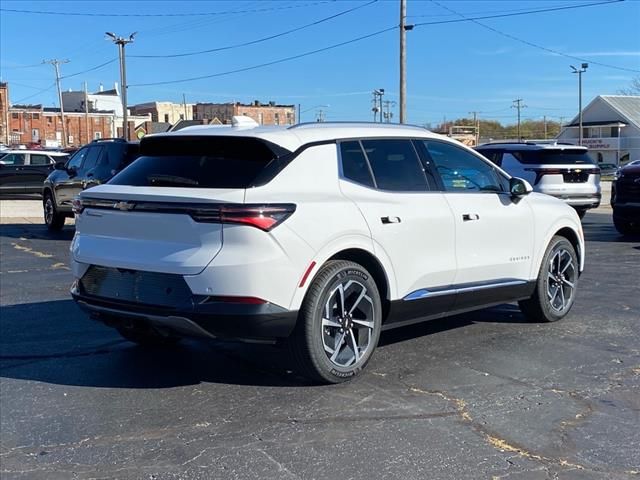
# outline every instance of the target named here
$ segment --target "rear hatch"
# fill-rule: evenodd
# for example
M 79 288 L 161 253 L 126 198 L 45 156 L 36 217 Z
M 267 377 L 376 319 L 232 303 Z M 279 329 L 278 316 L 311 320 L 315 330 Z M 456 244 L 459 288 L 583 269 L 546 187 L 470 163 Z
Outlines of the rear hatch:
M 570 190 L 582 191 L 586 192 L 591 191 L 599 191 L 600 173 L 599 167 L 595 165 L 584 148 L 545 148 L 545 149 L 521 151 L 516 153 L 525 170 L 535 173 L 534 187 L 546 193 L 553 193 L 554 189 L 560 193 Z
M 133 270 L 188 275 L 199 274 L 222 249 L 224 220 L 232 217 L 244 203 L 245 189 L 251 186 L 278 157 L 282 152 L 267 142 L 250 137 L 198 136 L 177 136 L 165 135 L 141 140 L 141 157 L 105 184 L 83 192 L 75 204 L 76 216 L 76 235 L 72 247 L 72 253 L 75 260 L 86 264 Z

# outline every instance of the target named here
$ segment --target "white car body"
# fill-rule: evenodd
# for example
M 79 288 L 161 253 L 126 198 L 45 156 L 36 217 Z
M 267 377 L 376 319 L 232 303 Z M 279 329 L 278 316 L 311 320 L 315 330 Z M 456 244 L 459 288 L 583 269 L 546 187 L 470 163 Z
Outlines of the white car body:
M 141 144 L 144 159 L 146 142 L 197 137 L 211 139 L 235 137 L 256 139 L 292 152 L 286 165 L 268 181 L 255 187 L 223 189 L 119 185 L 117 180 L 141 160 L 134 162 L 111 182 L 81 193 L 71 254 L 72 271 L 76 280 L 72 292 L 79 304 L 97 317 L 119 315 L 143 318 L 157 327 L 188 334 L 266 340 L 288 336 L 295 326 L 297 314 L 318 272 L 332 258 L 348 259 L 365 263 L 378 282 L 387 315 L 381 329 L 531 296 L 546 248 L 555 235 L 564 235 L 575 246 L 580 272 L 584 265 L 584 242 L 580 220 L 573 209 L 556 199 L 536 192 L 516 198 L 508 192 L 386 191 L 366 186 L 345 178 L 340 143 L 347 139 L 392 140 L 446 144 L 483 162 L 508 183 L 510 176 L 464 145 L 417 127 L 369 124 L 304 124 L 291 127 L 191 127 L 176 132 L 145 137 Z M 145 272 L 137 282 L 160 282 L 163 274 L 183 279 L 194 299 L 216 299 L 209 321 L 201 321 L 171 309 L 126 307 L 110 289 L 109 298 L 97 299 L 80 291 L 83 277 L 91 266 L 122 272 Z M 295 212 L 269 231 L 243 224 L 198 222 L 191 216 L 170 210 L 185 205 L 222 205 L 294 204 Z M 221 304 L 235 298 L 261 303 L 237 308 L 236 324 L 229 326 L 229 311 Z M 242 320 L 255 314 L 269 319 L 248 325 Z M 135 211 L 147 205 L 163 205 L 161 211 Z M 100 269 L 95 280 L 112 274 Z M 224 326 L 216 327 L 218 315 L 224 317 Z M 289 319 L 280 323 L 278 315 Z

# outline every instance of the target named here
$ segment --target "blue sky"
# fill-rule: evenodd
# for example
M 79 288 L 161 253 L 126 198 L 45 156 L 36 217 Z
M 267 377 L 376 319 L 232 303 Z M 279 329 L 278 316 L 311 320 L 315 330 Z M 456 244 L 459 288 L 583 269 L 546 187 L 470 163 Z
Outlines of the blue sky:
M 398 34 L 396 30 L 317 54 L 245 72 L 194 81 L 154 86 L 135 86 L 144 83 L 162 82 L 230 71 L 312 51 L 397 25 L 400 0 L 358 1 L 343 0 L 247 1 L 22 1 L 2 0 L 0 8 L 75 13 L 143 15 L 122 17 L 57 15 L 0 12 L 0 76 L 10 84 L 10 100 L 58 105 L 55 88 L 39 93 L 55 81 L 51 65 L 29 67 L 49 58 L 70 59 L 62 68 L 62 76 L 90 69 L 117 57 L 116 47 L 105 37 L 105 30 L 124 35 L 139 31 L 134 43 L 127 47 L 129 104 L 155 100 L 181 102 L 184 93 L 188 102 L 270 101 L 302 105 L 303 120 L 313 120 L 316 105 L 326 105 L 326 120 L 371 120 L 371 90 L 384 87 L 389 100 L 398 100 Z M 569 65 L 581 62 L 530 46 L 472 22 L 418 26 L 407 34 L 408 122 L 416 124 L 434 123 L 480 111 L 480 116 L 514 124 L 516 111 L 510 107 L 514 98 L 524 98 L 523 118 L 569 119 L 577 112 L 577 77 L 571 74 Z M 640 75 L 640 1 L 630 1 L 545 13 L 480 20 L 487 27 L 555 51 L 618 67 L 612 68 L 591 64 L 583 78 L 585 103 L 598 94 L 614 94 Z M 461 18 L 441 5 L 468 17 L 473 17 L 592 3 L 588 0 L 490 1 L 407 0 L 407 23 L 445 21 Z M 209 49 L 250 41 L 299 27 L 358 6 L 357 10 L 300 31 L 254 45 L 184 58 L 134 58 L 134 55 L 161 55 Z M 118 63 L 114 62 L 103 67 L 62 81 L 63 89 L 80 90 L 85 80 L 92 91 L 102 83 L 109 89 L 119 78 Z M 199 16 L 145 16 L 151 14 L 189 14 L 219 13 Z

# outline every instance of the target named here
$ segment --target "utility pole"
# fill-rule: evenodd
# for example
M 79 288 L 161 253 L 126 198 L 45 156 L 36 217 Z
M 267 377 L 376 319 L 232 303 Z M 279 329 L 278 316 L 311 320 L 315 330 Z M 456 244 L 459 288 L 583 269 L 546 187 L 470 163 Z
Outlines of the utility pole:
M 586 72 L 588 67 L 588 63 L 582 63 L 580 69 L 578 69 L 572 65 L 570 66 L 573 70 L 572 74 L 573 73 L 578 74 L 579 84 L 579 145 L 581 146 L 583 142 L 583 131 L 582 108 L 582 73 Z
M 116 36 L 114 33 L 106 32 L 106 35 L 110 37 L 117 46 L 118 44 L 120 65 L 121 89 L 121 96 L 123 108 L 123 137 L 125 140 L 129 140 L 128 118 L 127 105 L 127 94 L 126 71 L 125 50 L 125 46 L 130 43 L 132 43 L 137 32 L 132 33 L 128 38 L 120 37 Z
M 324 122 L 325 120 L 325 112 L 321 107 L 316 113 L 316 122 Z
M 479 125 L 478 114 L 483 113 L 479 111 L 471 111 L 473 112 L 468 112 L 473 115 L 473 121 L 475 129 L 475 145 L 477 146 L 479 143 Z
M 91 138 L 89 130 L 89 119 L 88 90 L 87 83 L 85 80 L 84 85 L 84 90 L 85 98 L 84 102 L 85 112 L 85 122 L 87 139 L 86 143 L 89 143 L 91 140 Z
M 59 68 L 60 64 L 69 63 L 69 60 L 61 60 L 53 59 L 51 60 L 43 60 L 43 63 L 47 63 L 53 65 L 55 70 L 57 88 L 60 108 L 62 128 L 62 144 L 63 148 L 67 148 L 67 135 L 65 119 L 64 114 L 64 109 L 62 99 L 62 94 L 60 84 L 60 75 Z
M 516 108 L 517 110 L 517 132 L 518 142 L 522 141 L 521 140 L 521 109 L 527 107 L 526 105 L 522 104 L 523 100 L 524 99 L 518 98 L 513 101 L 513 106 L 512 104 L 511 108 Z
M 392 118 L 393 118 L 393 113 L 391 110 L 391 108 L 396 106 L 396 102 L 394 101 L 387 100 L 383 102 L 385 110 L 384 111 L 384 118 L 386 122 L 386 123 L 390 123 Z
M 400 0 L 400 73 L 399 77 L 400 81 L 400 93 L 399 98 L 400 102 L 399 113 L 399 123 L 402 124 L 406 123 L 406 32 L 405 28 L 406 12 L 406 0 Z
M 186 97 L 184 93 L 183 94 L 183 102 L 184 116 L 184 120 L 188 120 L 187 115 Z
M 544 117 L 543 115 L 544 131 L 544 138 L 546 141 L 547 137 L 547 119 L 546 114 Z
M 383 89 L 377 89 L 372 92 L 373 96 L 372 103 L 373 105 L 372 110 L 374 115 L 373 120 L 375 123 L 377 120 L 377 113 L 380 112 L 380 123 L 382 123 L 383 117 L 383 110 L 382 105 L 383 103 L 382 98 L 384 94 L 385 90 Z

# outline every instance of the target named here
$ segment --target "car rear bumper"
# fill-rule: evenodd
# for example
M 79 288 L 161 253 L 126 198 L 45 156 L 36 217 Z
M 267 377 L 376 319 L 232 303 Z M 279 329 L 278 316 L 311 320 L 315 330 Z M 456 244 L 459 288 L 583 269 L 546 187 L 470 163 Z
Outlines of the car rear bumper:
M 601 201 L 601 193 L 589 194 L 571 194 L 552 194 L 550 195 L 563 201 L 569 205 L 576 208 L 587 209 L 596 208 L 600 205 Z
M 82 292 L 77 282 L 71 287 L 71 295 L 81 309 L 88 313 L 90 317 L 112 327 L 141 323 L 177 336 L 235 339 L 249 341 L 272 341 L 276 339 L 288 337 L 294 329 L 298 315 L 298 311 L 290 311 L 271 303 L 255 304 L 247 304 L 212 301 L 194 296 L 191 302 L 174 307 L 161 307 L 118 300 L 111 298 L 93 296 Z

